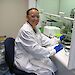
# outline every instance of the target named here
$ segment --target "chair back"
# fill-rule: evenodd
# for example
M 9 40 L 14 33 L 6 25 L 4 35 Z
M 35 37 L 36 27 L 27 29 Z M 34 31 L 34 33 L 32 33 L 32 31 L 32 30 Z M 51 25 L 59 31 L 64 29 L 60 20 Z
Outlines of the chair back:
M 6 39 L 4 43 L 5 45 L 5 60 L 8 66 L 10 71 L 13 69 L 14 57 L 14 50 L 15 42 L 14 44 L 15 39 L 11 37 L 10 37 Z
M 5 45 L 5 60 L 8 66 L 11 73 L 15 73 L 17 75 L 37 75 L 33 73 L 28 73 L 24 71 L 19 70 L 14 64 L 14 49 L 15 43 L 15 39 L 11 37 L 10 37 L 6 39 L 4 43 Z

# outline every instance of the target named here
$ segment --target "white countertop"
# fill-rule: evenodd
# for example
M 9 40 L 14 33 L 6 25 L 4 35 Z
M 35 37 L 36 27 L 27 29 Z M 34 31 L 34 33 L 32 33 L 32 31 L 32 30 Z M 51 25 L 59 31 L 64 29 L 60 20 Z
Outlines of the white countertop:
M 69 55 L 69 52 L 65 52 L 64 48 L 63 50 L 59 51 L 58 53 L 53 56 L 58 60 L 67 68 L 68 68 Z

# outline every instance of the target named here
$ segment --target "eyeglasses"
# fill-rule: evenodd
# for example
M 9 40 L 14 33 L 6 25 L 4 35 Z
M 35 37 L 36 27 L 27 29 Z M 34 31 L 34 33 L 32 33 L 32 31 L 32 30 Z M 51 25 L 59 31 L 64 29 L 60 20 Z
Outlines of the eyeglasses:
M 35 18 L 35 17 L 39 18 L 39 15 L 29 15 L 30 17 Z

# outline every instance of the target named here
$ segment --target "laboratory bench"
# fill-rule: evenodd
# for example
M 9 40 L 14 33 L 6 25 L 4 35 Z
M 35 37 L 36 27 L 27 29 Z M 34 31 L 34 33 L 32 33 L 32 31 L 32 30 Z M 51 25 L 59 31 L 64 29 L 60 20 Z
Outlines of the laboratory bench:
M 58 70 L 56 73 L 56 75 L 75 75 L 75 34 L 74 36 L 75 32 L 75 24 L 74 27 L 72 31 L 72 34 L 68 34 L 68 38 L 67 38 L 63 41 L 60 42 L 60 45 L 61 43 L 64 47 L 63 50 L 60 51 L 53 56 L 49 58 L 51 58 L 51 59 L 55 64 Z M 52 26 L 45 26 L 44 28 L 44 32 L 43 33 L 50 38 L 52 36 L 56 38 L 58 37 L 55 37 L 57 33 L 58 35 L 60 33 L 60 29 L 58 27 Z M 74 23 L 75 23 L 75 22 L 74 21 Z M 72 35 L 72 36 L 71 37 L 71 35 Z
M 65 52 L 65 49 L 62 50 L 53 56 L 52 55 L 51 59 L 55 64 L 58 70 L 57 69 L 56 75 L 75 75 L 75 70 L 69 70 L 68 66 L 69 58 L 69 52 Z

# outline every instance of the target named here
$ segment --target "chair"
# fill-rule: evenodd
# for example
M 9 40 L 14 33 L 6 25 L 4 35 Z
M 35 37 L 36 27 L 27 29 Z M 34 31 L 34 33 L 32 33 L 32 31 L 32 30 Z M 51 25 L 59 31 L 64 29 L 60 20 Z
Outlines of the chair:
M 4 43 L 5 45 L 5 60 L 9 68 L 10 73 L 14 73 L 16 75 L 37 75 L 33 73 L 28 73 L 17 68 L 14 64 L 14 50 L 15 42 L 14 44 L 15 39 L 11 37 L 10 37 L 6 39 Z

